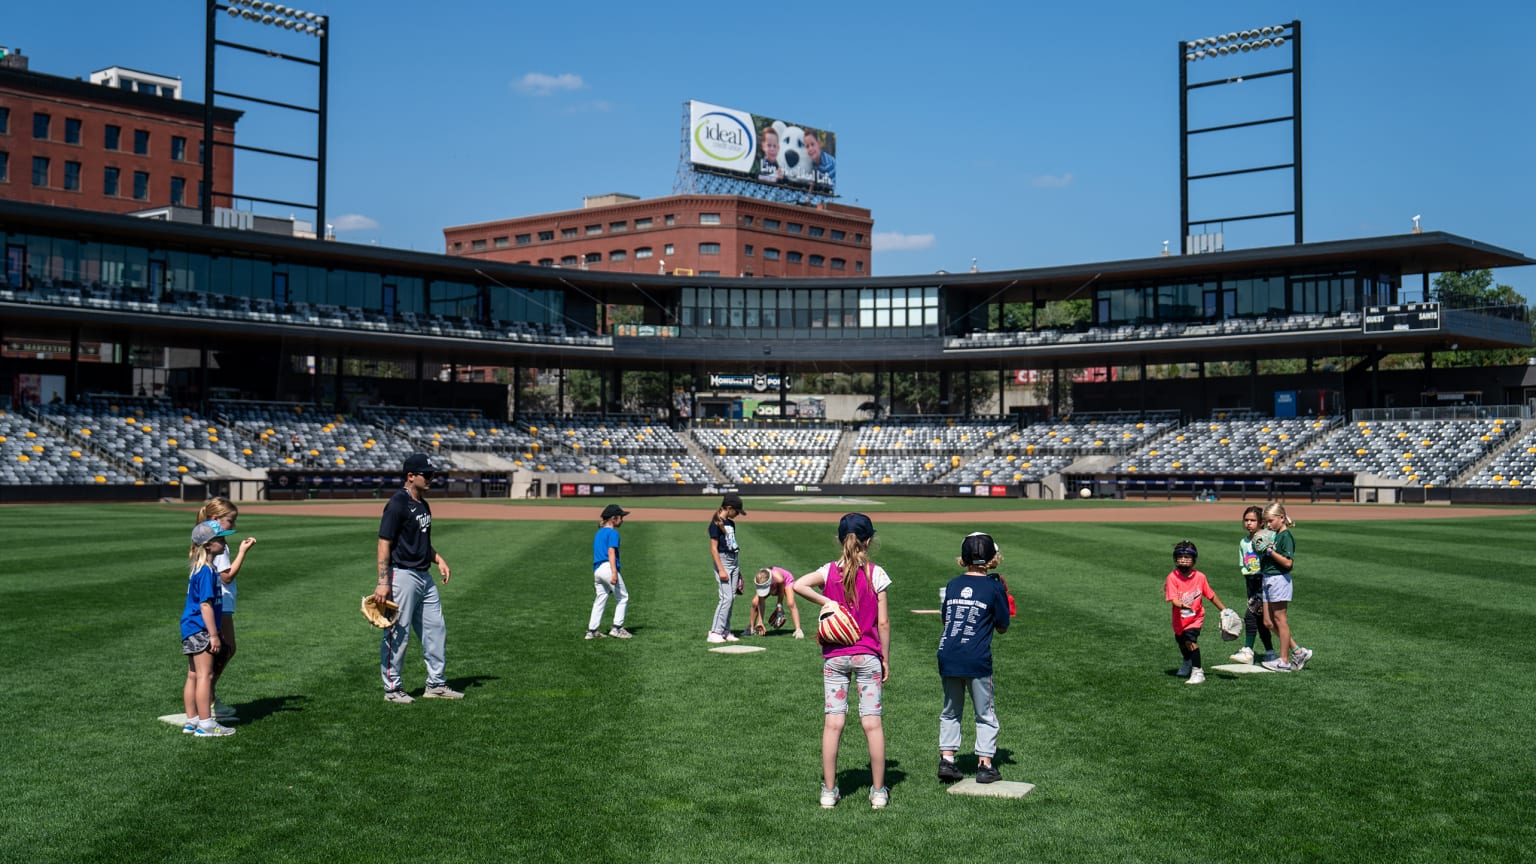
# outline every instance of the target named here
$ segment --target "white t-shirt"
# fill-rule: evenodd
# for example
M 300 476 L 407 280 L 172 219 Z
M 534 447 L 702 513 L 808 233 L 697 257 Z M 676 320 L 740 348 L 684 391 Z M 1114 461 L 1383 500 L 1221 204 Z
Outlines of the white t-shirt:
M 218 581 L 221 591 L 221 609 L 223 614 L 233 615 L 235 611 L 236 599 L 236 587 L 235 580 L 226 583 L 220 577 Z M 232 567 L 232 560 L 227 548 L 214 559 L 212 566 L 216 574 L 220 574 Z

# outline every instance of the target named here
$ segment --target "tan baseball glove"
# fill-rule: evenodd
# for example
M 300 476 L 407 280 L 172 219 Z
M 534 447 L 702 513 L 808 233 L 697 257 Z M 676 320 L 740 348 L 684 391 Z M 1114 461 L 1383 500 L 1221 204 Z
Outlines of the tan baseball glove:
M 373 594 L 363 596 L 361 603 L 361 611 L 366 620 L 375 627 L 383 629 L 393 626 L 398 618 L 399 612 L 399 605 L 391 600 L 385 600 L 381 605 Z

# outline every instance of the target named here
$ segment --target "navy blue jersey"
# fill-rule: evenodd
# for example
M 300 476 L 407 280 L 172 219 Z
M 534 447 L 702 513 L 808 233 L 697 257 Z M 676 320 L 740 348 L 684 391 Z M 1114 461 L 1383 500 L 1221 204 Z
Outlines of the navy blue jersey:
M 391 567 L 405 569 L 426 570 L 436 558 L 430 539 L 431 519 L 430 508 L 425 499 L 416 500 L 403 488 L 391 498 L 384 509 L 379 530 L 380 539 L 391 541 L 390 562 Z
M 991 639 L 995 631 L 1006 630 L 1010 622 L 1006 592 L 1000 581 L 985 575 L 960 575 L 951 580 L 946 587 L 943 614 L 943 626 L 937 654 L 940 674 L 947 677 L 983 677 L 992 675 Z

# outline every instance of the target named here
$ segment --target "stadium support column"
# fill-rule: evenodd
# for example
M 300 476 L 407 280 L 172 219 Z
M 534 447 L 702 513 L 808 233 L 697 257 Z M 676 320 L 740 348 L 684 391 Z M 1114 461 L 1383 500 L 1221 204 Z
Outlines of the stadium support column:
M 509 386 L 511 403 L 509 415 L 514 426 L 519 418 L 522 387 L 522 367 L 514 365 L 512 369 L 512 380 Z
M 1198 361 L 1199 397 L 1199 402 L 1200 416 L 1209 416 L 1208 402 L 1206 364 L 1203 358 Z
M 343 369 L 344 357 L 342 350 L 338 348 L 335 355 L 335 369 L 333 379 L 334 392 L 332 410 L 338 413 L 344 412 L 346 408 L 344 396 L 344 373 Z
M 777 373 L 779 377 L 778 397 L 780 418 L 787 416 L 787 396 L 788 392 L 787 377 L 787 370 L 783 363 L 779 363 L 777 369 Z
M 1258 358 L 1256 352 L 1250 352 L 1249 365 L 1249 382 L 1250 386 L 1249 405 L 1250 410 L 1256 410 L 1258 403 Z
M 1052 420 L 1060 417 L 1060 379 L 1061 365 L 1059 360 L 1053 360 L 1051 370 L 1051 382 L 1050 386 L 1051 394 L 1050 403 Z
M 973 413 L 972 396 L 972 385 L 971 370 L 968 364 L 964 368 L 962 377 L 964 390 L 963 400 L 964 414 L 968 420 Z
M 79 393 L 80 334 L 80 327 L 76 325 L 71 328 L 70 335 L 70 349 L 69 372 L 65 396 L 66 401 L 73 402 Z
M 952 374 L 947 370 L 942 370 L 939 374 L 939 393 L 938 397 L 940 414 L 951 414 L 952 398 Z
M 420 408 L 424 406 L 425 385 L 424 376 L 424 353 L 419 349 L 415 354 L 415 364 L 414 377 L 416 385 L 416 407 Z
M 209 352 L 207 345 L 207 338 L 205 335 L 199 350 L 199 367 L 198 378 L 199 384 L 198 405 L 199 413 L 206 415 L 207 411 L 208 367 Z
M 1138 408 L 1139 412 L 1145 415 L 1147 408 L 1147 367 L 1145 355 L 1139 358 L 1138 392 L 1139 394 L 1139 404 Z
M 1002 358 L 999 358 L 997 364 L 998 386 L 998 414 L 1005 416 L 1008 414 L 1006 403 L 1005 390 L 1004 366 Z

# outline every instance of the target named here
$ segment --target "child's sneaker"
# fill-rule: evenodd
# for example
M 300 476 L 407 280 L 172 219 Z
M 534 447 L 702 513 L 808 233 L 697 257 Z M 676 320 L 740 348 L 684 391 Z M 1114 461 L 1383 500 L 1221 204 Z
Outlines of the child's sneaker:
M 204 721 L 197 726 L 193 734 L 196 737 L 221 737 L 235 734 L 236 730 L 230 727 L 222 725 L 214 721 Z
M 183 734 L 195 734 L 199 725 L 198 721 L 189 719 L 184 722 L 182 729 Z
M 954 782 L 963 779 L 963 775 L 954 761 L 947 759 L 941 757 L 937 772 L 937 776 L 940 781 L 946 783 Z
M 605 634 L 596 629 L 590 629 L 586 631 L 584 638 L 587 640 L 593 640 L 603 638 Z
M 719 644 L 724 643 L 727 641 L 726 637 L 716 632 L 712 631 L 707 635 L 707 642 L 711 644 Z
M 1197 685 L 1205 682 L 1205 675 L 1202 668 L 1198 667 L 1194 667 L 1191 671 L 1185 685 Z
M 1290 660 L 1291 665 L 1297 670 L 1303 669 L 1313 656 L 1313 652 L 1309 649 L 1298 646 L 1292 653 Z
M 976 781 L 979 784 L 989 784 L 997 781 L 1001 779 L 1000 771 L 992 764 L 980 765 L 977 770 Z
M 1253 664 L 1255 660 L 1255 655 L 1252 647 L 1243 647 L 1237 652 L 1230 656 L 1231 660 L 1237 663 L 1244 664 Z
M 1177 670 L 1176 675 L 1178 677 L 1187 677 L 1191 674 L 1192 666 L 1192 661 L 1186 659 Z
M 888 805 L 889 801 L 889 791 L 888 786 L 876 789 L 872 789 L 869 796 L 871 808 L 876 810 L 882 809 Z
M 630 631 L 619 626 L 615 626 L 610 628 L 607 634 L 610 637 L 625 639 L 630 639 L 633 635 Z
M 723 637 L 724 641 L 730 643 L 739 642 L 742 640 L 733 633 L 728 631 Z
M 831 788 L 821 787 L 819 802 L 822 809 L 833 809 L 841 798 L 839 790 L 835 787 Z
M 1268 669 L 1275 672 L 1292 672 L 1296 671 L 1296 667 L 1283 660 L 1276 659 L 1274 660 L 1266 661 L 1260 664 L 1264 668 Z

